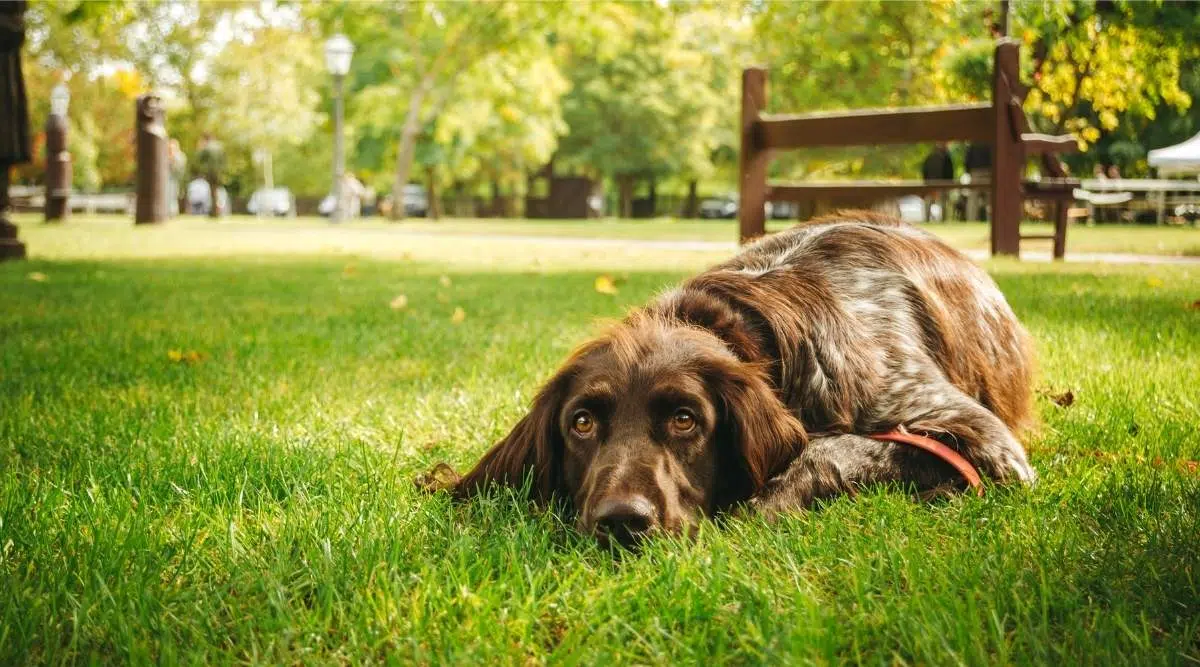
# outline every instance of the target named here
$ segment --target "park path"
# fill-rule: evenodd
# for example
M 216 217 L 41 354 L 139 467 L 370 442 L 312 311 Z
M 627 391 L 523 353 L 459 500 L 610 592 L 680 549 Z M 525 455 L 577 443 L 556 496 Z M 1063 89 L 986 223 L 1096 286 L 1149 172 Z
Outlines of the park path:
M 484 242 L 508 241 L 556 245 L 597 249 L 612 248 L 631 248 L 703 252 L 735 252 L 738 246 L 734 241 L 717 241 L 674 239 L 626 239 L 541 235 L 527 235 L 445 232 L 432 232 L 397 229 L 388 233 L 415 238 L 436 239 L 459 238 L 466 240 Z M 1173 265 L 1189 265 L 1200 266 L 1200 257 L 1117 253 L 1096 253 L 1072 252 L 1068 249 L 1066 262 L 1078 263 Z M 1050 251 L 1022 251 L 1020 259 L 1035 262 L 1052 262 Z M 990 258 L 986 249 L 961 249 L 967 256 L 976 261 L 982 261 Z M 349 227 L 346 231 L 359 231 Z

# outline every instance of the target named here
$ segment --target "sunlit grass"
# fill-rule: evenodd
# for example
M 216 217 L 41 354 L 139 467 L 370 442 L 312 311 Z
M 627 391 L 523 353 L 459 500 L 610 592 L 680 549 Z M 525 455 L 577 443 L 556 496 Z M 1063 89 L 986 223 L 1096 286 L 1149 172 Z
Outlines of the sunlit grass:
M 418 238 L 385 253 L 329 250 L 281 232 L 261 247 L 253 229 L 192 234 L 192 220 L 166 229 L 22 227 L 34 261 L 0 264 L 0 663 L 62 662 L 359 663 L 386 659 L 425 663 L 946 663 L 1169 664 L 1200 660 L 1200 317 L 1200 268 L 988 263 L 1038 343 L 1042 395 L 1073 391 L 1076 403 L 1064 409 L 1039 394 L 1042 427 L 1028 439 L 1040 485 L 923 507 L 894 492 L 876 491 L 771 525 L 747 519 L 706 527 L 695 543 L 658 542 L 640 556 L 615 560 L 547 514 L 501 496 L 462 506 L 414 492 L 411 477 L 439 460 L 464 468 L 515 421 L 537 385 L 600 318 L 618 315 L 723 253 L 592 249 L 535 242 Z M 615 296 L 594 292 L 599 270 L 611 271 L 620 289 Z M 125 259 L 91 260 L 106 247 Z M 400 293 L 407 297 L 403 310 L 388 306 Z
M 733 249 L 737 235 L 736 220 L 611 220 L 444 219 L 438 222 L 417 218 L 395 223 L 375 218 L 334 225 L 321 218 L 270 219 L 236 216 L 216 222 L 204 217 L 188 216 L 161 226 L 134 228 L 129 217 L 108 215 L 79 215 L 64 225 L 43 225 L 35 215 L 21 215 L 22 235 L 34 256 L 77 259 L 123 257 L 198 256 L 253 254 L 337 253 L 409 258 L 442 262 L 486 263 L 495 266 L 511 266 L 512 255 L 538 254 L 541 262 L 553 264 L 562 239 L 605 239 L 613 241 L 598 252 L 600 263 L 581 257 L 587 265 L 601 266 L 611 254 L 607 249 L 617 245 L 621 256 L 629 256 L 634 264 L 658 256 L 662 248 L 621 247 L 615 242 L 627 240 L 680 242 L 684 247 L 673 250 L 700 253 L 724 253 Z M 1098 225 L 1072 225 L 1068 235 L 1068 254 L 1118 253 L 1175 256 L 1200 256 L 1200 227 L 1137 225 Z M 961 250 L 985 251 L 989 246 L 989 227 L 981 223 L 926 224 L 926 228 Z M 1023 242 L 1022 251 L 1049 255 L 1050 242 L 1031 240 Z M 1049 225 L 1030 223 L 1023 227 L 1023 234 L 1049 234 Z M 769 230 L 781 230 L 795 223 L 788 221 L 770 221 Z

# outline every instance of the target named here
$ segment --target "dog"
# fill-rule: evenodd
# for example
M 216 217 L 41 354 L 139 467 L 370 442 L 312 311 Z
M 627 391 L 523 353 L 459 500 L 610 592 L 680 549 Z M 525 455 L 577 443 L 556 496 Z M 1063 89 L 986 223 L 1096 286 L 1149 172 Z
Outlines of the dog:
M 1030 424 L 1033 360 L 1030 339 L 996 285 L 981 268 L 930 234 L 886 216 L 854 210 L 829 216 L 762 239 L 634 312 L 607 333 L 580 346 L 536 395 L 526 416 L 465 475 L 448 483 L 455 497 L 468 498 L 495 484 L 527 490 L 535 501 L 559 501 L 575 519 L 576 527 L 606 543 L 633 546 L 655 533 L 689 533 L 700 520 L 742 508 L 771 515 L 801 509 L 868 484 L 899 483 L 925 492 L 963 486 L 960 473 L 943 458 L 907 445 L 869 436 L 894 431 L 923 434 L 944 444 L 995 483 L 1034 482 L 1035 474 L 1017 437 Z

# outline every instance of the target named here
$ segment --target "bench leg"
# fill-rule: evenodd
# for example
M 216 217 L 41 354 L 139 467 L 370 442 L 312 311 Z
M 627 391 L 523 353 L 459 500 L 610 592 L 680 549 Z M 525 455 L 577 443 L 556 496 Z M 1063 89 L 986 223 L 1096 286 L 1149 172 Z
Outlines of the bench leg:
M 1053 258 L 1056 260 L 1063 260 L 1065 256 L 1066 238 L 1068 222 L 1068 218 L 1069 202 L 1063 201 L 1056 202 L 1055 217 L 1055 226 L 1053 244 Z

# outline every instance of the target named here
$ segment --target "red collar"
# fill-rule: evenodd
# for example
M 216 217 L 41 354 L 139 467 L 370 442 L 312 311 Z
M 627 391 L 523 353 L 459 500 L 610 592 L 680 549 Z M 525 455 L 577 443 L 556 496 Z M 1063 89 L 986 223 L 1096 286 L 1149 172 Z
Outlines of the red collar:
M 950 465 L 964 477 L 969 487 L 975 490 L 977 496 L 983 496 L 984 491 L 980 476 L 975 467 L 958 453 L 941 442 L 925 436 L 892 430 L 886 433 L 867 436 L 878 441 L 888 441 L 906 444 L 919 448 L 936 456 Z

